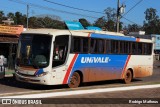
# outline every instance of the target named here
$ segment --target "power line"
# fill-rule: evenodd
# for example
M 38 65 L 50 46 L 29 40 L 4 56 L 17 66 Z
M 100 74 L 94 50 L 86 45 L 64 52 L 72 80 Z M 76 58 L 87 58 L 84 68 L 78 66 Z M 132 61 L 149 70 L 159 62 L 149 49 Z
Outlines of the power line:
M 79 8 L 66 5 L 58 3 L 52 1 L 46 0 L 42 0 L 53 4 L 54 4 L 58 5 L 69 8 L 83 11 L 88 12 L 97 13 L 101 14 L 105 14 L 106 13 L 100 12 L 89 10 Z
M 142 26 L 138 24 L 137 23 L 132 21 L 128 19 L 123 16 L 122 15 L 123 18 L 129 22 L 130 22 L 137 25 Z
M 124 16 L 130 12 L 132 10 L 139 4 L 144 0 L 141 0 L 138 2 L 131 8 L 122 16 L 120 17 L 123 18 L 129 22 L 134 23 L 132 24 L 136 24 L 140 26 L 142 26 L 138 24 L 124 17 Z M 126 1 L 127 0 L 123 1 L 126 2 Z
M 122 16 L 124 16 L 130 12 L 132 10 L 139 4 L 144 0 L 141 0 L 138 2 L 131 8 Z
M 25 2 L 14 0 L 8 0 L 10 1 L 18 3 L 25 5 L 27 5 L 38 8 L 42 9 L 42 8 L 46 10 L 54 11 L 58 12 L 63 13 L 74 15 L 88 17 L 96 19 L 98 19 L 98 17 L 90 16 L 82 14 L 70 12 L 61 10 L 59 10 L 52 8 L 39 5 Z M 123 18 L 128 21 L 134 24 L 140 25 L 124 17 L 124 15 L 126 15 L 128 13 L 134 8 L 141 2 L 144 0 L 140 0 L 137 4 L 132 7 L 127 13 L 120 17 Z M 43 1 L 47 1 L 49 0 L 45 0 Z M 126 2 L 126 1 L 125 0 L 125 2 Z
M 22 4 L 27 5 L 34 7 L 36 7 L 42 9 L 42 8 L 46 10 L 54 11 L 58 12 L 63 13 L 74 15 L 86 17 L 97 19 L 98 17 L 86 15 L 77 13 L 70 12 L 56 9 L 48 7 L 43 6 L 30 3 L 19 1 L 15 0 L 17 1 L 13 0 L 8 0 L 10 1 Z

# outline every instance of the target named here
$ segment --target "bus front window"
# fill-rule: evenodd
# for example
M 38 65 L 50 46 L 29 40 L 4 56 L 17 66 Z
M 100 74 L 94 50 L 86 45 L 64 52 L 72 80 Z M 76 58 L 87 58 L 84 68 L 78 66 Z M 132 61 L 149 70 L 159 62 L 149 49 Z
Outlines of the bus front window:
M 62 36 L 56 36 L 55 38 L 54 45 L 53 58 L 53 62 L 52 67 L 58 66 L 64 64 L 66 60 L 68 49 L 69 36 L 65 35 L 60 35 Z
M 17 66 L 32 66 L 36 68 L 43 68 L 48 66 L 49 62 L 50 54 L 51 40 L 51 36 L 47 35 L 30 34 L 24 34 L 22 35 L 21 35 L 18 46 L 17 59 Z

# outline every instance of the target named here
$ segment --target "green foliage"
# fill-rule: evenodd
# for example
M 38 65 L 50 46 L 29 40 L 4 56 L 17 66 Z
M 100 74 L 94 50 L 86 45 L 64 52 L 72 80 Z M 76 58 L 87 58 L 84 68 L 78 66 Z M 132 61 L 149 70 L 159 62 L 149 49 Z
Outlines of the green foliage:
M 108 7 L 108 8 L 104 10 L 104 11 L 106 15 L 106 19 L 107 21 L 111 21 L 116 22 L 116 13 L 117 15 L 116 10 L 115 8 Z
M 15 17 L 14 13 L 11 13 L 11 12 L 7 14 L 7 17 L 11 19 L 12 20 L 16 19 L 15 18 Z
M 34 16 L 29 18 L 29 28 L 48 28 L 61 29 L 65 29 L 65 27 L 66 27 L 64 23 L 58 20 L 55 20 L 60 18 L 55 16 L 52 17 L 48 15 L 44 15 L 35 17 Z M 22 26 L 27 27 L 27 17 L 26 15 L 19 12 L 13 13 L 10 12 L 10 14 L 9 12 L 5 18 L 3 11 L 0 11 L 0 24 L 2 24 L 2 20 L 4 19 L 11 18 L 13 21 L 14 19 L 14 25 L 24 25 Z
M 160 27 L 160 21 L 159 16 L 155 13 L 157 13 L 157 10 L 153 8 L 150 8 L 146 9 L 145 13 L 144 11 L 145 17 L 144 26 L 143 24 L 144 29 L 146 32 L 146 34 L 160 34 L 160 29 L 159 31 Z
M 2 23 L 3 18 L 4 20 L 4 15 L 3 11 L 0 11 L 0 23 Z
M 128 27 L 128 31 L 131 32 L 137 32 L 143 29 L 142 28 L 142 27 L 136 24 L 129 24 Z
M 47 17 L 37 17 L 39 18 L 35 17 L 30 17 L 29 19 L 29 23 L 33 23 L 28 25 L 30 26 L 28 27 L 33 28 L 46 28 L 61 29 L 65 29 L 65 24 L 63 22 L 56 20 L 55 20 L 51 18 L 46 16 Z
M 156 14 L 157 10 L 153 8 L 149 8 L 145 10 L 147 11 L 143 12 L 145 13 L 145 17 L 146 21 L 150 22 L 158 19 L 158 16 Z
M 105 27 L 106 23 L 106 20 L 104 16 L 99 18 L 95 21 L 94 26 L 96 26 L 101 28 Z
M 79 18 L 79 21 L 82 25 L 84 27 L 90 26 L 91 25 L 85 18 L 81 18 L 80 20 Z
M 116 31 L 116 9 L 114 8 L 108 7 L 108 8 L 104 10 L 104 11 L 106 15 L 99 18 L 95 21 L 94 26 L 97 26 L 103 29 L 105 29 L 109 31 Z M 124 23 L 120 22 L 120 31 L 122 28 L 122 24 Z

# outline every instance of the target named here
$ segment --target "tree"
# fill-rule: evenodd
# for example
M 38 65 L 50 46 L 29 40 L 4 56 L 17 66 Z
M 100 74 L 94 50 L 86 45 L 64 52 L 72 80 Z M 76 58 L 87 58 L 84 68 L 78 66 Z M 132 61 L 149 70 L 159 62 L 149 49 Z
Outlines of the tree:
M 26 15 L 22 15 L 22 13 L 18 12 L 16 12 L 15 15 L 14 21 L 16 25 L 24 25 L 24 27 L 26 27 L 27 17 Z
M 53 18 L 46 16 L 41 17 L 43 16 L 39 17 L 30 17 L 29 20 L 29 24 L 30 22 L 29 27 L 32 28 L 48 28 L 61 29 L 65 29 L 65 24 L 62 22 L 58 20 L 52 19 Z
M 145 17 L 144 26 L 143 24 L 144 29 L 146 32 L 146 34 L 160 34 L 160 29 L 159 31 L 160 25 L 160 21 L 159 16 L 155 13 L 157 13 L 157 10 L 153 8 L 150 8 L 146 9 L 145 13 L 144 11 Z
M 65 25 L 61 20 L 60 22 L 60 17 L 58 16 L 45 14 L 43 15 L 39 15 L 35 17 L 30 17 L 29 20 L 29 27 L 34 28 L 48 28 L 61 29 L 65 29 L 66 26 Z
M 114 22 L 116 22 L 116 9 L 114 8 L 108 7 L 108 8 L 104 10 L 104 11 L 106 15 L 106 19 L 107 21 L 111 21 L 112 20 Z
M 18 24 L 16 25 L 20 24 L 21 20 L 20 20 L 22 16 L 23 15 L 19 12 L 16 12 L 15 14 L 15 18 L 14 21 L 15 19 L 15 24 Z
M 142 28 L 142 27 L 136 24 L 131 24 L 133 25 L 129 24 L 127 30 L 130 32 L 137 32 L 141 30 Z
M 94 25 L 100 27 L 100 28 L 104 28 L 108 30 L 109 31 L 115 31 L 116 29 L 116 19 L 117 21 L 116 14 L 116 9 L 114 8 L 108 7 L 108 8 L 104 10 L 104 11 L 106 15 L 99 18 L 95 21 Z M 120 22 L 120 29 L 122 29 L 122 24 L 124 23 Z
M 7 17 L 13 19 L 15 18 L 14 13 L 11 13 L 11 12 L 7 14 Z
M 101 28 L 105 27 L 106 23 L 105 17 L 104 16 L 99 18 L 95 21 L 94 26 L 96 26 Z
M 111 31 L 115 31 L 116 27 L 116 19 L 117 21 L 116 14 L 116 9 L 114 8 L 108 7 L 108 8 L 104 10 L 104 11 L 106 15 L 106 23 L 105 28 L 106 26 L 107 30 Z
M 35 16 L 29 18 L 29 22 L 28 27 L 31 28 L 37 28 L 35 23 L 37 19 L 37 17 L 33 17 Z
M 60 29 L 66 29 L 66 26 L 64 22 L 57 20 L 53 20 L 54 25 L 55 26 L 51 28 Z
M 0 11 L 0 22 L 1 24 L 4 17 L 4 12 L 2 11 Z
M 84 27 L 90 26 L 91 25 L 85 18 L 81 18 L 80 20 L 79 18 L 79 21 L 82 25 Z
M 150 22 L 153 21 L 157 20 L 158 18 L 158 16 L 156 14 L 157 10 L 153 8 L 149 8 L 145 10 L 147 11 L 143 12 L 145 13 L 145 17 L 146 21 Z

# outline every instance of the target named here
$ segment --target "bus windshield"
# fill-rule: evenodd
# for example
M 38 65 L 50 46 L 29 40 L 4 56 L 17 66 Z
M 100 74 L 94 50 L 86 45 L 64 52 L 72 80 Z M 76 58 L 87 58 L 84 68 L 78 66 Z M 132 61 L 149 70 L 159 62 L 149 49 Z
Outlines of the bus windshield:
M 43 68 L 48 66 L 49 65 L 50 53 L 51 41 L 52 37 L 49 35 L 32 34 L 24 34 L 20 36 L 18 47 L 17 57 L 16 62 L 17 66 L 33 66 L 35 68 Z

